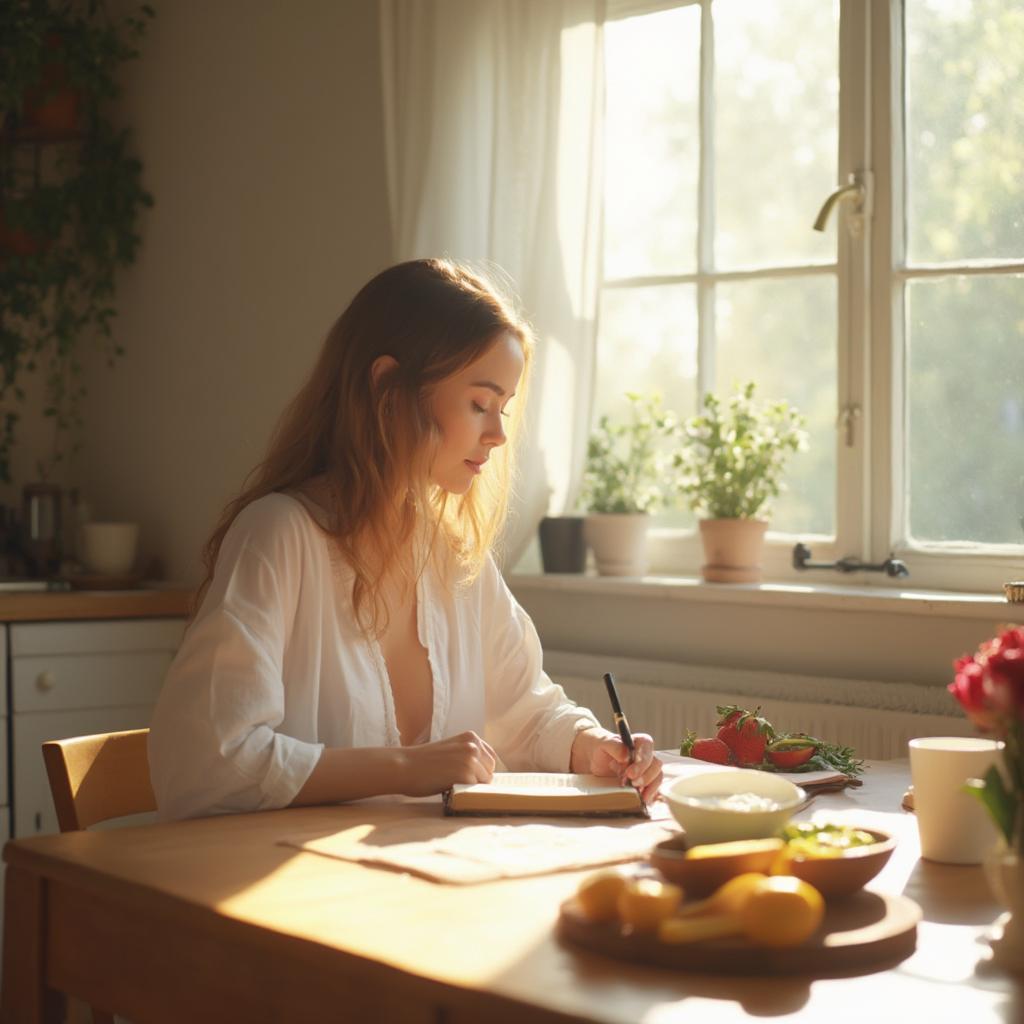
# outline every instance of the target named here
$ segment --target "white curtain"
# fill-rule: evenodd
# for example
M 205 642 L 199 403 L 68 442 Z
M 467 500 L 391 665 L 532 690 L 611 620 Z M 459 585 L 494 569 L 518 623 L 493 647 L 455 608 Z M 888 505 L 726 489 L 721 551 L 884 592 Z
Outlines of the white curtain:
M 513 511 L 504 544 L 504 564 L 514 566 L 535 534 L 540 517 L 567 511 L 577 495 L 592 403 L 596 311 L 600 253 L 603 0 L 381 0 L 381 23 L 386 155 L 395 260 L 444 255 L 474 264 L 493 275 L 506 277 L 539 338 Z

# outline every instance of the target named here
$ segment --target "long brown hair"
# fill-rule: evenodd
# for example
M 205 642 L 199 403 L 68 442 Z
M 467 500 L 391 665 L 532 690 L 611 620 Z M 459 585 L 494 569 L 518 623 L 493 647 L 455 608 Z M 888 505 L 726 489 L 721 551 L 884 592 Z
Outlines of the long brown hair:
M 194 615 L 210 584 L 223 538 L 243 508 L 267 494 L 295 489 L 315 478 L 322 479 L 330 522 L 321 525 L 354 573 L 353 601 L 357 618 L 364 631 L 380 634 L 388 620 L 379 594 L 382 581 L 419 528 L 444 538 L 468 580 L 476 575 L 504 524 L 512 478 L 514 443 L 521 421 L 533 344 L 532 330 L 493 285 L 465 267 L 449 260 L 429 259 L 401 263 L 378 274 L 361 289 L 330 330 L 308 380 L 284 410 L 263 460 L 249 475 L 239 495 L 228 503 L 202 554 L 206 575 L 195 595 Z M 526 365 L 506 431 L 510 442 L 493 454 L 486 473 L 475 479 L 467 492 L 454 500 L 429 480 L 429 469 L 439 436 L 429 405 L 435 386 L 479 358 L 497 338 L 508 331 L 521 343 Z M 392 356 L 396 365 L 373 378 L 372 367 L 380 356 Z

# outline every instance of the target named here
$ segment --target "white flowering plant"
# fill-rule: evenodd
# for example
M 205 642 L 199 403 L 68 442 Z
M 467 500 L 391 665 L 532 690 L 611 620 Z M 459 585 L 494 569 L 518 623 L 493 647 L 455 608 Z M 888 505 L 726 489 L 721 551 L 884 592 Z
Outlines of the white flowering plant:
M 678 420 L 672 412 L 663 408 L 658 394 L 647 397 L 628 391 L 626 397 L 630 404 L 630 416 L 625 422 L 616 422 L 606 415 L 601 416 L 589 439 L 583 485 L 582 501 L 589 512 L 627 514 L 653 512 L 662 507 L 673 497 L 666 481 L 672 459 L 671 442 L 678 439 Z
M 674 453 L 673 466 L 678 474 L 676 486 L 692 509 L 705 518 L 716 519 L 757 518 L 784 489 L 783 475 L 790 456 L 807 448 L 806 418 L 784 401 L 758 403 L 755 398 L 756 386 L 752 381 L 745 384 L 724 402 L 711 392 L 705 396 L 703 411 L 685 422 L 682 431 L 682 446 Z

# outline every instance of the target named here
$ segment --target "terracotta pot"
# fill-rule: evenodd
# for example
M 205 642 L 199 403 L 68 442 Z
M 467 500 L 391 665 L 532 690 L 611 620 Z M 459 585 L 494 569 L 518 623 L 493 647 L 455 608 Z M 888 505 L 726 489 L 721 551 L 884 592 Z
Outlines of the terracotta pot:
M 644 576 L 647 570 L 647 555 L 646 536 L 649 517 L 645 514 L 616 514 L 594 513 L 587 516 L 584 523 L 584 538 L 594 553 L 597 570 L 600 575 L 619 576 Z
M 16 227 L 8 224 L 4 215 L 4 209 L 0 203 L 0 260 L 4 259 L 2 254 L 7 253 L 18 256 L 33 256 L 42 250 L 43 244 L 41 240 L 32 235 L 22 227 Z
M 23 102 L 22 130 L 33 134 L 62 135 L 75 133 L 78 125 L 80 98 L 79 93 L 70 85 L 67 67 L 60 59 L 60 52 L 65 44 L 59 35 L 51 33 L 45 39 L 45 47 L 53 56 L 42 66 L 38 83 L 25 91 Z
M 77 130 L 79 115 L 79 94 L 73 90 L 65 87 L 43 99 L 41 91 L 26 95 L 22 127 L 34 133 L 57 136 L 73 134 Z
M 995 923 L 989 939 L 992 950 L 992 963 L 1010 972 L 1024 974 L 1024 859 L 1001 842 L 985 859 L 984 864 L 987 880 L 998 902 L 1008 909 Z
M 699 523 L 706 562 L 701 569 L 703 579 L 709 582 L 738 583 L 760 582 L 762 575 L 761 563 L 764 537 L 768 525 L 766 521 L 755 519 L 705 519 Z

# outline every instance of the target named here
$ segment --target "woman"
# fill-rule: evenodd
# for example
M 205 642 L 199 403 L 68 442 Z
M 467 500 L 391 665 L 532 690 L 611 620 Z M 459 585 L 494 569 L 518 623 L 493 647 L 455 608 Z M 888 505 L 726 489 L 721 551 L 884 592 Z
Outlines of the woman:
M 533 342 L 529 327 L 478 277 L 445 260 L 421 260 L 392 266 L 365 285 L 333 327 L 309 379 L 287 408 L 255 477 L 226 509 L 205 550 L 206 576 L 197 594 L 197 610 L 165 682 L 150 729 L 150 765 L 161 816 L 171 818 L 348 800 L 383 794 L 429 795 L 455 784 L 488 781 L 499 761 L 510 770 L 578 771 L 617 777 L 653 801 L 662 775 L 649 735 L 637 735 L 634 762 L 617 736 L 601 728 L 589 711 L 573 705 L 542 671 L 540 644 L 530 621 L 506 587 L 488 552 L 504 520 L 511 470 L 506 443 L 520 421 Z

